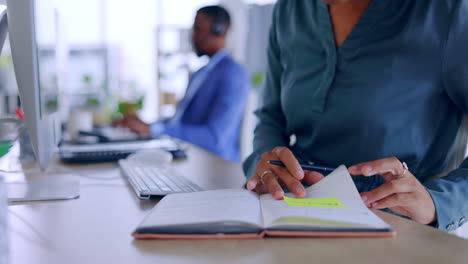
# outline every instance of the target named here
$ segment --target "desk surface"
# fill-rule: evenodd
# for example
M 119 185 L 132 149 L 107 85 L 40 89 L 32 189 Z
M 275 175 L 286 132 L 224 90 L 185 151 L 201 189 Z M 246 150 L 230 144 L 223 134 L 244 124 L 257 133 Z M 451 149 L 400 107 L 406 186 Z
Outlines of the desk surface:
M 57 172 L 61 173 L 61 177 L 80 180 L 81 186 L 81 196 L 78 200 L 12 205 L 8 207 L 10 246 L 10 260 L 11 264 L 22 263 L 50 264 L 61 263 L 193 263 L 293 263 L 372 263 L 468 263 L 468 241 L 411 221 L 380 212 L 377 213 L 397 230 L 398 236 L 391 238 L 272 238 L 250 240 L 158 241 L 134 240 L 130 234 L 154 205 L 157 201 L 140 201 L 120 175 L 117 165 L 108 163 L 88 166 L 66 166 L 56 163 L 47 177 L 57 177 Z M 188 160 L 176 163 L 175 167 L 199 185 L 208 189 L 241 187 L 244 181 L 240 165 L 224 161 L 196 147 L 190 147 L 188 154 Z M 24 175 L 8 175 L 7 181 L 22 179 Z

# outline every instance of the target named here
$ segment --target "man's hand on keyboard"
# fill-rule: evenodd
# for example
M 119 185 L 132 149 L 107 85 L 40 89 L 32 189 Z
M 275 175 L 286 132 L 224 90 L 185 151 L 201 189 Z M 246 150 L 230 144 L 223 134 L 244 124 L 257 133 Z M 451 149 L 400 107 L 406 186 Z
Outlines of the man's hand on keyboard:
M 125 115 L 123 119 L 117 120 L 116 120 L 112 123 L 116 126 L 128 127 L 128 128 L 137 133 L 144 136 L 149 136 L 150 134 L 150 126 L 141 120 L 136 116 L 136 115 L 133 114 L 129 115 Z

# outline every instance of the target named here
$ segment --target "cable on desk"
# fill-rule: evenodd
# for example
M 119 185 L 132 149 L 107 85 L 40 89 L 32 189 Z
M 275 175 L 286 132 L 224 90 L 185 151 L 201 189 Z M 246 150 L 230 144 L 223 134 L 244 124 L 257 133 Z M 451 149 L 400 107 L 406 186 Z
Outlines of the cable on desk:
M 118 176 L 111 177 L 107 178 L 96 177 L 82 174 L 78 173 L 77 174 L 78 176 L 86 178 L 98 180 L 105 181 L 110 181 L 118 179 L 122 178 L 121 177 L 120 175 Z
M 111 181 L 122 178 L 121 177 L 121 175 L 110 177 L 102 177 L 92 176 L 80 173 L 80 172 L 71 171 L 68 173 L 72 173 L 75 174 L 80 177 L 91 179 L 103 181 Z
M 59 173 L 64 173 L 73 174 L 79 177 L 103 181 L 110 181 L 118 179 L 122 178 L 121 177 L 120 172 L 117 176 L 109 177 L 105 177 L 93 176 L 87 175 L 77 170 L 75 170 L 65 167 L 56 167 L 57 171 L 54 172 Z
M 102 184 L 96 183 L 98 184 L 86 184 L 80 185 L 80 188 L 93 187 L 114 187 L 118 188 L 117 187 L 121 188 L 122 187 L 126 187 L 126 185 L 124 184 Z

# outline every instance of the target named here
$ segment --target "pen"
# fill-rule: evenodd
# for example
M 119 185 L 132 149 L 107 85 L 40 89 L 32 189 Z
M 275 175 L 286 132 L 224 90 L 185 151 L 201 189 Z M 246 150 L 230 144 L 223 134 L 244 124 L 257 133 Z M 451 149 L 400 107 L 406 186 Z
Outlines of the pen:
M 305 170 L 314 171 L 331 172 L 335 170 L 335 168 L 322 166 L 300 164 L 301 168 Z M 275 160 L 269 160 L 268 163 L 274 165 L 285 167 L 286 167 L 283 162 Z

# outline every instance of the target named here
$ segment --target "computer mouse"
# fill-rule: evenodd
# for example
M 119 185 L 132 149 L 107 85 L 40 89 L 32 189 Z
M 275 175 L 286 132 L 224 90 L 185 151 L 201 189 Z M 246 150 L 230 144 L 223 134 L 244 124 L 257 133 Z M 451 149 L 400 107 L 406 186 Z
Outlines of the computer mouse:
M 127 157 L 127 160 L 131 160 L 130 161 L 139 163 L 143 165 L 152 165 L 166 163 L 170 163 L 173 159 L 173 155 L 169 152 L 165 150 L 159 149 L 146 149 L 148 150 L 143 150 L 132 154 Z

